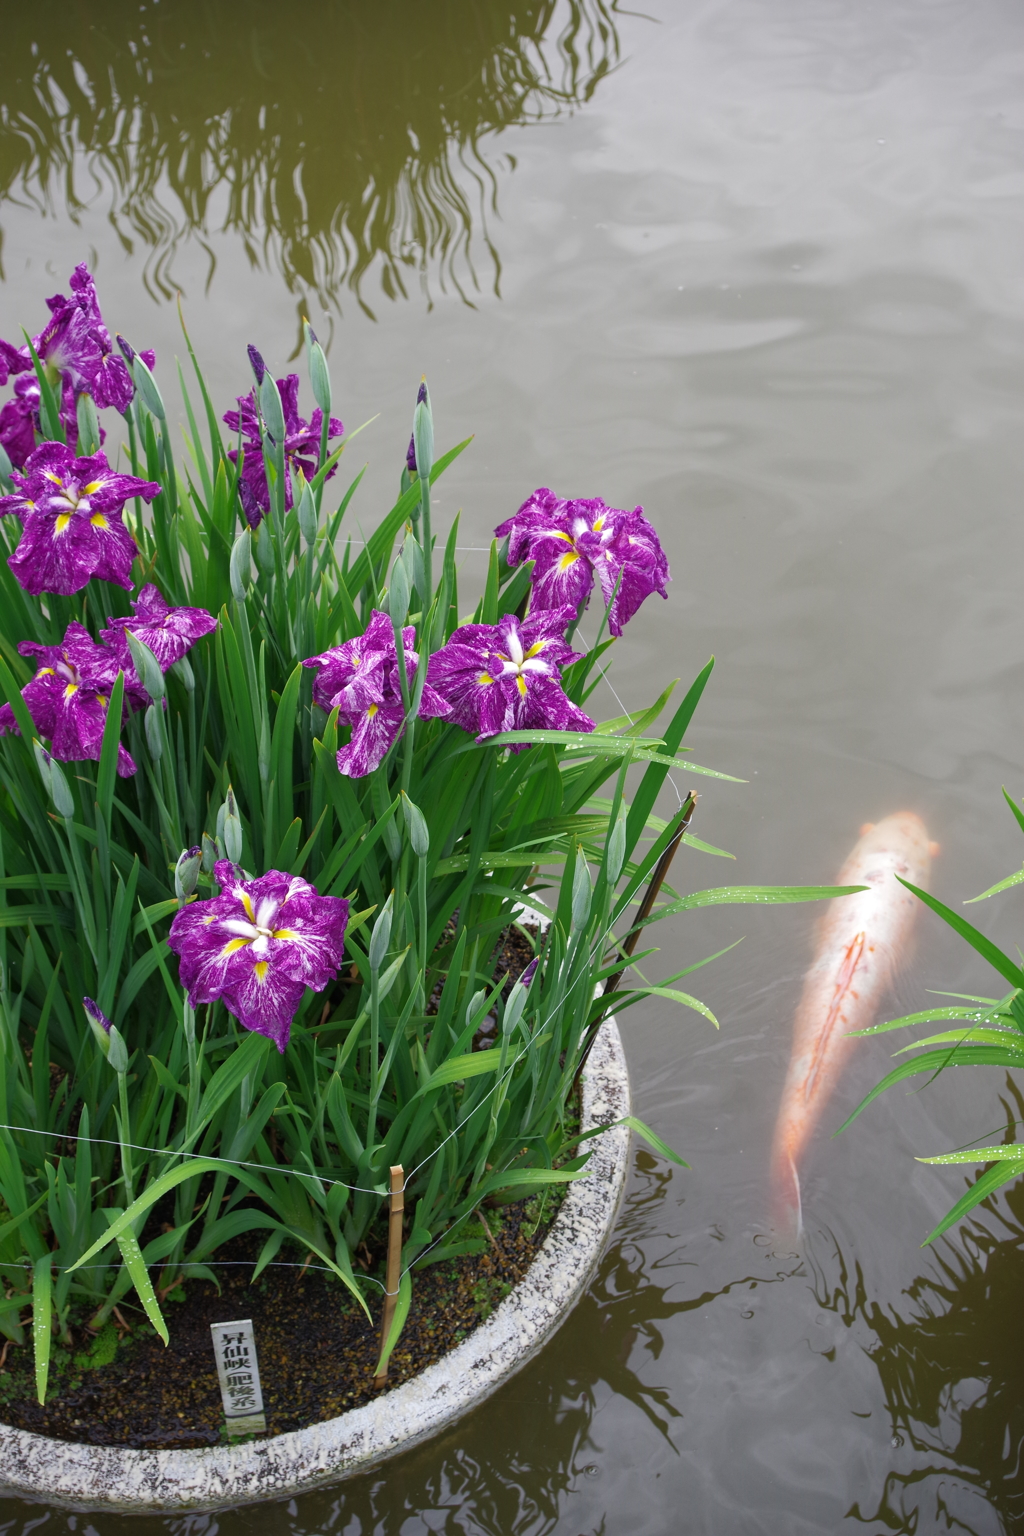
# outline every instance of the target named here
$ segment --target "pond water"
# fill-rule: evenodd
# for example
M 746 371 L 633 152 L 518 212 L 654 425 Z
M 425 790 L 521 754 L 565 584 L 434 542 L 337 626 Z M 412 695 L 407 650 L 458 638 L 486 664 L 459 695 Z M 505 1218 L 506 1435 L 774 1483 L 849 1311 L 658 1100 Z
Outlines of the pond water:
M 5 18 L 4 108 L 0 126 L 1 334 L 16 337 L 82 258 L 94 266 L 108 318 L 163 362 L 182 350 L 173 297 L 177 290 L 221 408 L 249 386 L 244 344 L 254 341 L 281 373 L 307 313 L 326 340 L 346 425 L 379 415 L 361 439 L 371 466 L 354 515 L 367 521 L 391 503 L 420 373 L 429 375 L 441 442 L 477 437 L 442 485 L 440 517 L 459 510 L 468 581 L 494 526 L 537 485 L 646 508 L 670 554 L 672 601 L 646 604 L 618 649 L 615 685 L 629 708 L 718 657 L 690 739 L 697 759 L 749 780 L 742 786 L 703 781 L 696 832 L 737 855 L 730 866 L 688 851 L 673 873 L 681 886 L 832 880 L 863 822 L 904 807 L 919 811 L 942 846 L 932 889 L 957 904 L 1020 864 L 1020 839 L 998 790 L 1024 794 L 1020 607 L 1024 280 L 1024 14 L 1013 0 L 647 0 L 641 12 L 598 0 L 397 0 L 309 5 L 36 1 Z M 1001 1130 L 1015 1107 L 1000 1071 L 948 1075 L 919 1094 L 889 1093 L 836 1142 L 828 1134 L 889 1065 L 886 1039 L 859 1047 L 806 1163 L 804 1251 L 779 1247 L 767 1221 L 766 1159 L 814 917 L 813 908 L 707 912 L 659 929 L 661 974 L 745 936 L 737 950 L 693 979 L 722 1025 L 650 1001 L 622 1021 L 638 1112 L 693 1163 L 687 1173 L 637 1150 L 624 1211 L 591 1293 L 540 1357 L 468 1420 L 378 1472 L 292 1501 L 211 1516 L 137 1521 L 0 1500 L 0 1532 L 336 1533 L 340 1536 L 615 1536 L 666 1533 L 1000 1532 L 1022 1529 L 1024 1200 L 1012 1194 L 932 1250 L 918 1245 L 963 1187 L 962 1173 L 913 1160 Z M 981 961 L 924 913 L 889 1008 L 925 1007 L 929 989 L 1002 991 Z M 972 911 L 1010 949 L 1019 905 L 1013 894 Z

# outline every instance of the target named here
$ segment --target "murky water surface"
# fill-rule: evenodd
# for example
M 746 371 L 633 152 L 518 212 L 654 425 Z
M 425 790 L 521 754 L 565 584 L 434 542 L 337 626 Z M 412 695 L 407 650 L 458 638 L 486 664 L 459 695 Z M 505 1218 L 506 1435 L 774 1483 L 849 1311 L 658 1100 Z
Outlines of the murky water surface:
M 1022 793 L 1020 585 L 1024 315 L 1024 16 L 1013 0 L 650 0 L 642 13 L 578 4 L 389 0 L 386 5 L 38 3 L 5 18 L 1 334 L 16 337 L 81 258 L 94 264 L 108 317 L 168 365 L 181 346 L 172 296 L 178 289 L 219 402 L 248 388 L 247 341 L 283 370 L 306 312 L 327 338 L 346 424 L 380 414 L 362 440 L 372 465 L 355 516 L 367 521 L 391 502 L 420 372 L 429 374 L 441 439 L 477 438 L 443 484 L 441 514 L 461 513 L 468 580 L 493 527 L 536 485 L 646 508 L 666 543 L 675 577 L 670 604 L 648 602 L 619 648 L 615 684 L 628 706 L 719 658 L 692 740 L 697 759 L 748 778 L 746 786 L 703 784 L 698 832 L 737 854 L 735 866 L 687 853 L 681 884 L 830 880 L 864 822 L 905 806 L 921 811 L 942 847 L 932 888 L 957 903 L 1020 864 L 1021 847 L 998 786 Z M 695 1015 L 647 1004 L 623 1021 L 638 1110 L 694 1164 L 677 1172 L 638 1151 L 623 1215 L 593 1291 L 538 1360 L 467 1421 L 380 1472 L 276 1506 L 163 1522 L 69 1515 L 9 1499 L 0 1508 L 0 1531 L 336 1532 L 340 1536 L 669 1533 L 999 1532 L 1023 1527 L 1022 1201 L 1011 1197 L 933 1252 L 917 1246 L 963 1185 L 959 1173 L 912 1160 L 993 1133 L 1014 1113 L 1000 1072 L 951 1075 L 919 1094 L 891 1093 L 838 1141 L 819 1135 L 805 1173 L 808 1243 L 802 1257 L 778 1248 L 767 1225 L 766 1156 L 814 914 L 799 909 L 705 913 L 660 931 L 664 974 L 743 935 L 740 949 L 693 980 L 722 1022 L 719 1034 Z M 890 1007 L 925 1006 L 927 989 L 1000 991 L 982 963 L 926 915 Z M 826 1120 L 834 1127 L 888 1064 L 886 1040 L 861 1047 Z M 977 911 L 989 933 L 1012 947 L 1019 905 L 1012 894 Z

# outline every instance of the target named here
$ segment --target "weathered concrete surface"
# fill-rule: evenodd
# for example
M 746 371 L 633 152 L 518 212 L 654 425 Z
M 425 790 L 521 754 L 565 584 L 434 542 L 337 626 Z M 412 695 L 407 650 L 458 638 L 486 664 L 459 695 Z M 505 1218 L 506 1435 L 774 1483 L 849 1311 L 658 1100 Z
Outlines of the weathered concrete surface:
M 306 1429 L 242 1446 L 159 1451 L 76 1445 L 0 1425 L 0 1479 L 6 1490 L 77 1508 L 149 1512 L 212 1508 L 280 1497 L 357 1473 L 433 1435 L 485 1398 L 528 1361 L 563 1322 L 591 1278 L 616 1215 L 625 1180 L 629 1140 L 628 1128 L 618 1127 L 591 1141 L 590 1176 L 571 1185 L 558 1215 L 526 1278 L 462 1344 L 410 1381 L 345 1414 Z M 617 1025 L 610 1019 L 602 1028 L 588 1062 L 583 1089 L 583 1129 L 612 1122 L 630 1112 L 628 1076 Z

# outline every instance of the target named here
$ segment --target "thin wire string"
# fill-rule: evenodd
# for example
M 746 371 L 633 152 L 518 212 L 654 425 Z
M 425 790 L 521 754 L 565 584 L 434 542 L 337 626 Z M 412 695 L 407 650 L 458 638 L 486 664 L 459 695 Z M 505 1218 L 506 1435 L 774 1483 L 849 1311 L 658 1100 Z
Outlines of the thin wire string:
M 190 1158 L 203 1158 L 233 1167 L 251 1168 L 264 1172 L 283 1173 L 317 1181 L 324 1184 L 341 1186 L 353 1191 L 374 1194 L 383 1199 L 388 1193 L 378 1188 L 351 1185 L 339 1180 L 322 1175 L 279 1165 L 219 1157 L 212 1154 L 169 1148 L 156 1148 L 107 1138 L 87 1137 L 72 1131 L 52 1131 L 29 1127 L 0 1123 L 0 1130 L 15 1131 L 73 1141 L 84 1140 L 92 1144 L 100 1144 L 146 1152 L 159 1156 Z

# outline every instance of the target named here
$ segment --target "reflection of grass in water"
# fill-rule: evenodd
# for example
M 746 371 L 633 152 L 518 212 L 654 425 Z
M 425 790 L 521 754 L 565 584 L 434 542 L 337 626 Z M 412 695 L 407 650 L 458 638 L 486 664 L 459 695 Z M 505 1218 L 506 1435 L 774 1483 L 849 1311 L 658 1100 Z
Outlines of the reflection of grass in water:
M 587 100 L 618 58 L 614 0 L 487 0 L 389 0 L 386 8 L 349 0 L 293 8 L 268 0 L 254 0 L 242 11 L 222 0 L 141 9 L 134 0 L 106 0 L 102 7 L 69 8 L 59 0 L 14 8 L 5 20 L 5 89 L 0 126 L 0 194 L 52 213 L 65 207 L 73 219 L 106 187 L 111 199 L 111 220 L 127 250 L 138 240 L 154 249 L 146 271 L 151 292 L 173 294 L 172 258 L 183 239 L 195 235 L 216 264 L 207 239 L 221 229 L 240 233 L 253 266 L 279 265 L 292 290 L 313 289 L 325 303 L 346 283 L 358 296 L 369 268 L 378 267 L 383 293 L 397 299 L 417 281 L 429 292 L 430 275 L 465 298 L 480 287 L 472 256 L 474 220 L 490 260 L 496 292 L 501 264 L 488 232 L 488 213 L 496 213 L 497 181 L 481 142 L 511 125 L 554 117 Z
M 851 1327 L 859 1318 L 876 1336 L 866 1351 L 879 1372 L 895 1444 L 909 1443 L 929 1464 L 888 1473 L 878 1507 L 867 1514 L 855 1503 L 849 1516 L 864 1523 L 901 1534 L 923 1529 L 921 1500 L 932 1498 L 941 1529 L 975 1530 L 964 1510 L 954 1512 L 956 1484 L 989 1503 L 1008 1531 L 1024 1529 L 1024 1484 L 1021 1461 L 1024 1438 L 1024 1329 L 1020 1322 L 1024 1285 L 1024 1184 L 1022 1180 L 999 1202 L 985 1202 L 989 1223 L 964 1223 L 954 1239 L 944 1239 L 929 1258 L 931 1272 L 920 1275 L 904 1292 L 910 1303 L 904 1316 L 895 1308 L 869 1300 L 859 1264 L 851 1272 L 837 1243 L 834 1249 L 838 1278 L 833 1284 L 815 1265 L 816 1301 Z

